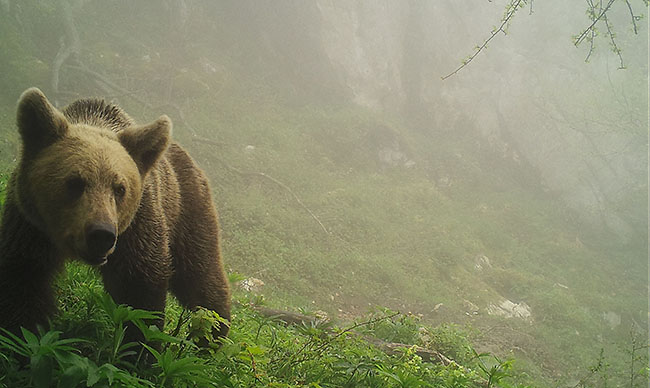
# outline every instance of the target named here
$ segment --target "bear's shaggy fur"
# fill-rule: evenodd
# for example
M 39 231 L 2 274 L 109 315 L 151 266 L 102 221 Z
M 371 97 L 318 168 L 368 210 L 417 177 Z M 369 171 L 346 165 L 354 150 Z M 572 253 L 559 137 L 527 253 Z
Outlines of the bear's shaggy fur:
M 170 138 L 171 122 L 165 115 L 147 125 L 138 126 L 118 107 L 100 100 L 81 100 L 73 103 L 60 112 L 51 105 L 40 90 L 33 88 L 24 92 L 18 103 L 17 124 L 22 141 L 22 149 L 19 163 L 9 182 L 0 231 L 0 326 L 16 333 L 20 326 L 33 330 L 53 315 L 56 307 L 52 285 L 55 275 L 62 270 L 65 258 L 79 259 L 99 267 L 106 289 L 117 303 L 148 310 L 163 311 L 168 290 L 172 291 L 183 305 L 189 308 L 200 306 L 216 311 L 223 318 L 230 319 L 230 291 L 220 255 L 217 218 L 206 177 L 186 152 Z M 229 328 L 223 324 L 217 335 L 225 337 Z

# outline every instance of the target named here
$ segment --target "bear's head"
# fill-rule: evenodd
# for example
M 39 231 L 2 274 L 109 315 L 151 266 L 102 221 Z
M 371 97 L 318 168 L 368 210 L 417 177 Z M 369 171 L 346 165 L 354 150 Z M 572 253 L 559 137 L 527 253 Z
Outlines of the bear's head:
M 166 150 L 170 141 L 171 121 L 165 115 L 150 124 L 139 126 L 129 126 L 116 132 L 105 128 L 70 121 L 50 103 L 40 90 L 32 88 L 24 92 L 18 101 L 17 124 L 22 142 L 22 152 L 15 179 L 17 204 L 27 220 L 45 233 L 61 255 L 82 260 L 94 265 L 103 265 L 114 250 L 119 235 L 128 228 L 138 210 L 144 187 L 146 176 Z

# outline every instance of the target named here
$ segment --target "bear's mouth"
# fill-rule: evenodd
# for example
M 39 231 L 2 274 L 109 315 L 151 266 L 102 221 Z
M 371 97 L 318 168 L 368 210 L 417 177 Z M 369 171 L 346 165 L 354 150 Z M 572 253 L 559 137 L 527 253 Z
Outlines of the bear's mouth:
M 107 256 L 102 256 L 98 257 L 94 256 L 84 256 L 86 257 L 82 257 L 83 261 L 84 261 L 89 264 L 95 266 L 101 266 L 107 263 L 108 259 L 107 260 Z

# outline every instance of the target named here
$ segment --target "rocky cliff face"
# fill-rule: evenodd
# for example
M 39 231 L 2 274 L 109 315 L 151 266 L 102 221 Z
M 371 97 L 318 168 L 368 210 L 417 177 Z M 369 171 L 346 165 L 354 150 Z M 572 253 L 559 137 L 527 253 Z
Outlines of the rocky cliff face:
M 317 3 L 322 23 L 321 41 L 325 54 L 347 89 L 355 103 L 375 109 L 385 109 L 403 104 L 405 97 L 405 89 L 402 79 L 404 64 L 403 52 L 406 29 L 406 16 L 409 10 L 403 3 L 392 1 L 364 2 L 337 2 L 321 1 Z
M 527 162 L 538 169 L 544 185 L 593 222 L 603 223 L 623 237 L 638 233 L 645 235 L 647 206 L 642 200 L 647 189 L 647 116 L 644 112 L 647 101 L 647 62 L 647 38 L 642 35 L 620 42 L 630 63 L 630 70 L 616 70 L 618 60 L 614 54 L 606 52 L 606 41 L 600 42 L 600 53 L 587 65 L 583 60 L 587 50 L 574 48 L 569 38 L 587 23 L 581 5 L 555 4 L 536 4 L 532 16 L 524 9 L 513 22 L 511 35 L 499 37 L 472 64 L 457 75 L 445 81 L 440 78 L 455 68 L 490 31 L 492 25 L 498 23 L 502 10 L 501 5 L 492 3 L 468 4 L 450 1 L 373 1 L 339 2 L 320 0 L 310 14 L 315 19 L 304 26 L 319 26 L 312 45 L 320 48 L 336 81 L 354 103 L 373 109 L 426 117 L 420 124 L 426 132 L 474 131 L 495 152 L 515 163 Z M 630 198 L 637 198 L 633 207 L 625 206 Z

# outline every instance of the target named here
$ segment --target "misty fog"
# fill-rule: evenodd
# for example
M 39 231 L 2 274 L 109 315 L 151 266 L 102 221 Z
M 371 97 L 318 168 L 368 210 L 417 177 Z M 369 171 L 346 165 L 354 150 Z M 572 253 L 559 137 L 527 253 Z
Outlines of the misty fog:
M 475 348 L 515 361 L 518 381 L 535 386 L 606 386 L 601 375 L 582 381 L 603 352 L 611 385 L 628 386 L 630 340 L 648 343 L 648 42 L 647 1 L 613 1 L 606 17 L 615 40 L 599 22 L 598 35 L 575 46 L 573 40 L 591 25 L 587 2 L 527 1 L 511 20 L 506 34 L 500 31 L 466 66 L 461 66 L 501 23 L 508 1 L 407 1 L 141 1 L 58 0 L 51 2 L 2 0 L 0 6 L 0 172 L 6 177 L 14 167 L 20 144 L 15 127 L 15 102 L 26 88 L 37 85 L 60 108 L 81 97 L 101 97 L 118 104 L 140 124 L 166 113 L 174 123 L 173 137 L 188 150 L 210 178 L 221 225 L 222 250 L 227 270 L 257 285 L 237 292 L 263 295 L 267 306 L 290 311 L 323 311 L 332 319 L 348 323 L 379 306 L 406 313 L 429 326 L 453 324 L 466 329 Z M 647 370 L 637 378 L 634 387 L 647 385 Z M 647 366 L 647 346 L 639 363 Z

